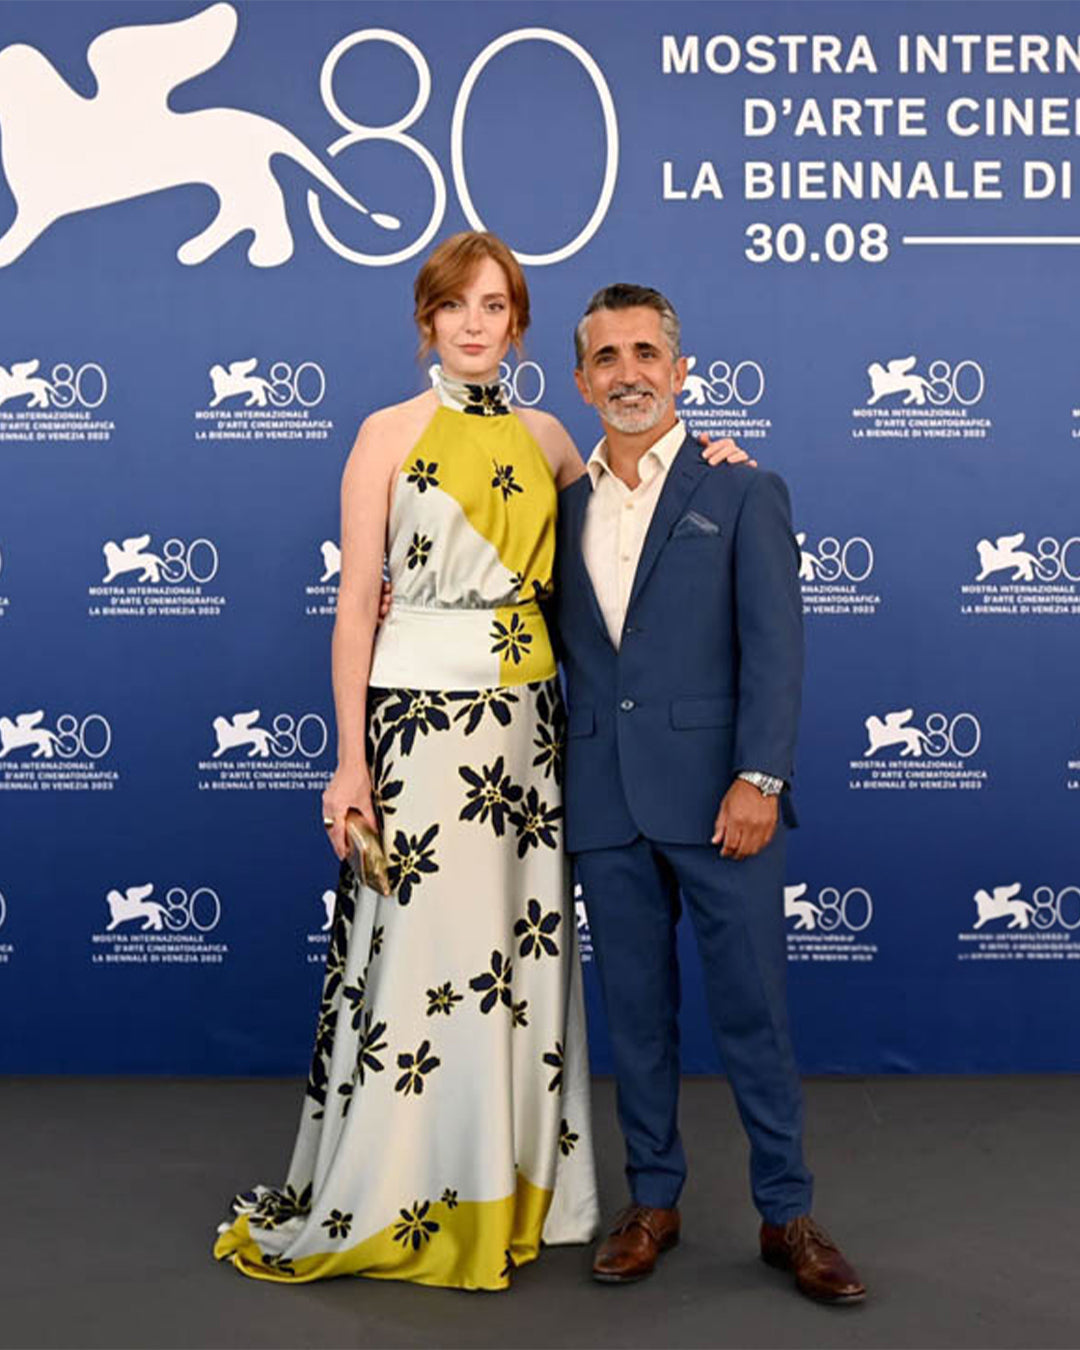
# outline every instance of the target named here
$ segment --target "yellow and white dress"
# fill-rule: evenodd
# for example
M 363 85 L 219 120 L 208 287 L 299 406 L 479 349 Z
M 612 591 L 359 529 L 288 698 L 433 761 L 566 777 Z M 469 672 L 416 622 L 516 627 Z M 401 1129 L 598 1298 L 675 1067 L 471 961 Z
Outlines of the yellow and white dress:
M 596 1232 L 598 1215 L 590 1130 L 587 1057 L 575 919 L 562 840 L 561 765 L 565 717 L 550 643 L 538 602 L 551 591 L 557 490 L 540 448 L 495 388 L 459 385 L 436 372 L 437 411 L 404 463 L 395 485 L 388 532 L 393 604 L 377 635 L 369 684 L 368 755 L 394 892 L 381 898 L 342 867 L 311 1069 L 296 1143 L 284 1188 L 259 1186 L 234 1198 L 232 1222 L 221 1227 L 214 1252 L 254 1278 L 295 1283 L 346 1274 L 476 1289 L 505 1289 L 513 1268 L 536 1257 L 541 1243 L 584 1243 Z

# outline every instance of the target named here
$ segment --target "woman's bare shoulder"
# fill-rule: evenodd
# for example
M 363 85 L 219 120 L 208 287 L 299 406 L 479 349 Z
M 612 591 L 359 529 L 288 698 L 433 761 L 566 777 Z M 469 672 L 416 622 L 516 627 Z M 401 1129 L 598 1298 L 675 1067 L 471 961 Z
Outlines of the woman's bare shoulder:
M 515 412 L 545 453 L 560 488 L 566 485 L 582 472 L 581 460 L 572 438 L 557 417 L 540 409 L 515 407 Z
M 347 481 L 359 475 L 366 477 L 375 472 L 380 478 L 390 479 L 419 439 L 438 407 L 438 401 L 433 391 L 427 391 L 400 403 L 378 409 L 369 414 L 360 425 L 346 465 L 345 473 Z
M 421 430 L 431 418 L 439 405 L 434 390 L 427 390 L 409 399 L 374 410 L 361 424 L 360 433 L 381 441 L 394 441 L 416 429 Z

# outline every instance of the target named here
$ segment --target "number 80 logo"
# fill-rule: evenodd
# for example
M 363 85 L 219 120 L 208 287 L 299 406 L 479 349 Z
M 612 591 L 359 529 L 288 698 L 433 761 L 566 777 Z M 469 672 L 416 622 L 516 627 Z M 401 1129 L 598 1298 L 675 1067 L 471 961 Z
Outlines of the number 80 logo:
M 412 243 L 390 254 L 369 254 L 344 245 L 332 232 L 324 219 L 317 192 L 308 190 L 307 205 L 315 229 L 324 243 L 342 258 L 367 266 L 390 266 L 413 257 L 427 246 L 442 223 L 448 199 L 444 175 L 431 150 L 407 132 L 425 112 L 433 86 L 429 66 L 421 50 L 404 35 L 388 29 L 370 28 L 351 33 L 336 44 L 326 56 L 320 75 L 320 92 L 328 114 L 346 133 L 328 146 L 327 153 L 332 159 L 348 148 L 372 140 L 400 146 L 419 160 L 430 178 L 434 200 L 427 224 Z M 451 124 L 451 162 L 455 188 L 464 216 L 476 231 L 487 228 L 475 207 L 468 183 L 464 152 L 465 125 L 472 89 L 489 62 L 502 51 L 524 41 L 548 42 L 570 53 L 585 69 L 599 98 L 603 116 L 606 147 L 603 181 L 593 212 L 583 228 L 570 241 L 546 253 L 530 254 L 515 250 L 516 257 L 526 265 L 551 265 L 572 256 L 589 242 L 602 224 L 613 197 L 618 167 L 618 125 L 613 99 L 602 71 L 586 49 L 563 33 L 545 28 L 519 28 L 488 43 L 471 64 L 457 93 Z M 418 88 L 413 104 L 401 118 L 376 127 L 353 120 L 340 106 L 333 88 L 337 64 L 348 51 L 368 42 L 384 42 L 403 51 L 415 68 Z

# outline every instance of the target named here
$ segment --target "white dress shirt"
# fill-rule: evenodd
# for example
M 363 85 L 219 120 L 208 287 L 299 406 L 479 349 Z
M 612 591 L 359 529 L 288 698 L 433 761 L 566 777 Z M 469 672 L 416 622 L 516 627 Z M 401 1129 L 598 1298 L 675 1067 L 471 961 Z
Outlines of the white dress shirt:
M 643 454 L 638 464 L 639 486 L 631 490 L 610 468 L 606 438 L 595 446 L 586 466 L 593 489 L 586 510 L 582 539 L 583 557 L 612 645 L 619 649 L 629 600 L 643 545 L 668 472 L 687 434 L 680 419 Z M 775 795 L 784 787 L 783 780 L 752 770 L 744 770 L 738 774 L 768 795 Z
M 642 548 L 658 500 L 671 465 L 687 434 L 683 423 L 678 421 L 644 453 L 637 466 L 641 484 L 632 490 L 610 469 L 606 439 L 598 443 L 586 464 L 593 490 L 587 506 L 582 541 L 584 559 L 611 641 L 617 650 L 620 644 L 628 604 Z

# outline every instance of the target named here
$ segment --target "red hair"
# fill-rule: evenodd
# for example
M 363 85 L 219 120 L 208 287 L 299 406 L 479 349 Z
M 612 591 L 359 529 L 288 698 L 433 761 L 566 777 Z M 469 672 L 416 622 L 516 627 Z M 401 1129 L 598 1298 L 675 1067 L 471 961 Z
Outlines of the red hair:
M 420 336 L 420 355 L 425 357 L 434 345 L 434 316 L 441 304 L 460 295 L 477 268 L 485 258 L 490 258 L 502 268 L 508 285 L 510 309 L 510 339 L 520 352 L 522 338 L 530 323 L 530 299 L 522 268 L 513 253 L 503 241 L 490 232 L 466 231 L 452 236 L 438 245 L 422 266 L 414 283 L 414 317 Z

